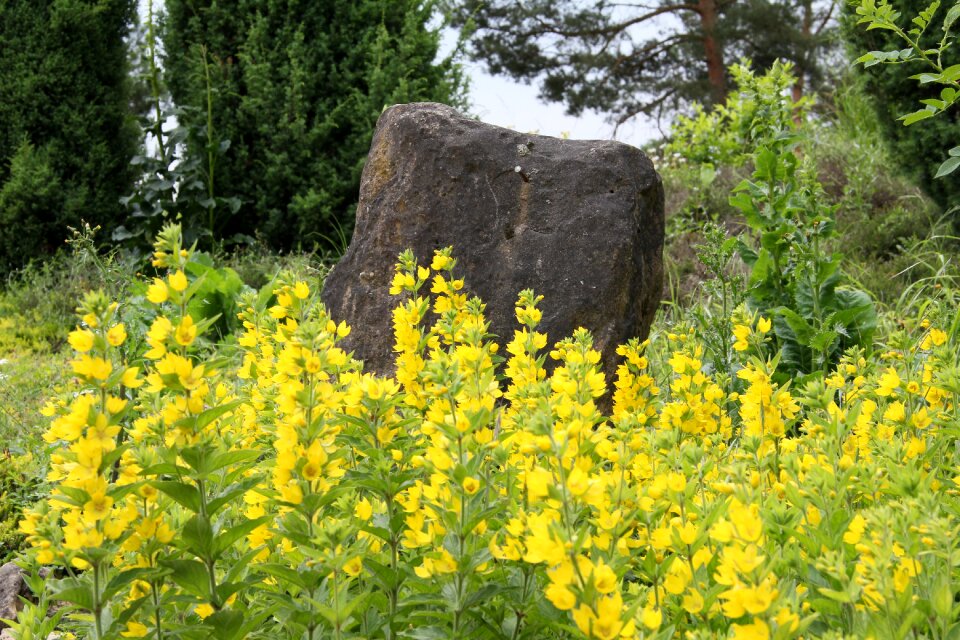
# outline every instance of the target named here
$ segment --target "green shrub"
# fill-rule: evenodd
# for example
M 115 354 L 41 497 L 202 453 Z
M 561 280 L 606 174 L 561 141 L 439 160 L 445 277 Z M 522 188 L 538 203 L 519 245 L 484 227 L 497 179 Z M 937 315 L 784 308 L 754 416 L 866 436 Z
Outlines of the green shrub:
M 0 274 L 55 252 L 68 234 L 67 225 L 78 227 L 83 220 L 108 227 L 118 223 L 123 212 L 118 200 L 130 189 L 132 175 L 128 163 L 136 148 L 136 130 L 128 111 L 127 49 L 124 40 L 135 12 L 135 0 L 38 0 L 0 3 L 0 209 L 0 221 L 5 235 L 0 243 Z
M 678 155 L 688 162 L 700 165 L 730 165 L 739 166 L 747 162 L 759 142 L 794 130 L 810 104 L 808 97 L 796 102 L 783 97 L 797 81 L 791 63 L 776 62 L 763 75 L 758 75 L 752 70 L 750 61 L 744 61 L 731 67 L 730 72 L 736 86 L 724 103 L 716 105 L 708 112 L 699 104 L 695 105 L 695 114 L 691 117 L 681 115 L 673 122 L 670 141 L 666 148 L 667 155 Z
M 286 250 L 321 246 L 342 227 L 349 235 L 362 170 L 376 120 L 385 106 L 403 102 L 430 101 L 460 104 L 462 85 L 458 67 L 451 59 L 437 60 L 441 31 L 430 26 L 433 15 L 433 1 L 339 0 L 321 3 L 300 1 L 259 3 L 256 9 L 209 1 L 168 0 L 164 37 L 167 79 L 175 104 L 203 109 L 181 113 L 182 124 L 203 126 L 208 136 L 188 141 L 188 157 L 200 158 L 208 179 L 207 154 L 221 142 L 229 139 L 230 147 L 217 162 L 213 177 L 216 196 L 240 199 L 240 209 L 215 230 L 221 238 L 258 234 L 273 248 Z M 210 73 L 213 96 L 208 112 L 206 73 Z M 205 67 L 199 48 L 203 45 L 213 66 Z
M 29 456 L 17 456 L 0 449 L 0 566 L 12 559 L 21 549 L 26 538 L 19 530 L 19 524 L 24 510 L 43 497 L 49 489 L 37 478 L 36 469 Z
M 920 73 L 930 77 L 940 75 L 934 68 L 942 63 L 941 71 L 957 61 L 952 48 L 954 38 L 942 28 L 956 10 L 939 1 L 918 3 L 912 0 L 864 0 L 843 3 L 844 29 L 852 54 L 868 67 L 860 71 L 874 103 L 878 120 L 893 152 L 891 157 L 902 172 L 916 181 L 943 209 L 960 204 L 960 188 L 956 180 L 936 179 L 942 163 L 952 156 L 947 152 L 960 138 L 960 114 L 956 109 L 931 117 L 941 109 L 930 106 L 944 99 L 943 90 L 956 91 L 956 77 L 942 82 L 915 76 Z M 903 126 L 922 118 L 922 126 Z M 905 119 L 908 114 L 919 113 L 918 109 L 926 113 Z M 921 105 L 920 100 L 932 101 Z

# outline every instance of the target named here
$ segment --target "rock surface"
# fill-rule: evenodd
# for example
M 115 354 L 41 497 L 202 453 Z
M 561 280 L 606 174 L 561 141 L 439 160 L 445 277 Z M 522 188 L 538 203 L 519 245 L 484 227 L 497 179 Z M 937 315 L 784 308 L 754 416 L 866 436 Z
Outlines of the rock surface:
M 20 596 L 27 597 L 31 595 L 30 590 L 23 579 L 21 569 L 13 563 L 8 563 L 0 566 L 0 619 L 10 619 L 15 620 L 22 606 Z M 5 629 L 8 625 L 0 620 L 0 629 Z
M 662 291 L 663 191 L 660 178 L 646 154 L 633 147 L 613 141 L 573 141 L 519 133 L 466 118 L 450 107 L 429 102 L 394 106 L 381 114 L 363 173 L 354 236 L 346 254 L 328 277 L 321 297 L 335 319 L 347 321 L 354 329 L 344 344 L 365 362 L 365 369 L 390 375 L 394 364 L 391 312 L 398 300 L 387 293 L 399 252 L 410 247 L 422 264 L 429 264 L 434 249 L 453 245 L 458 264 L 455 275 L 466 279 L 466 289 L 484 300 L 492 332 L 507 342 L 517 327 L 513 311 L 518 292 L 529 287 L 543 297 L 541 331 L 547 332 L 551 345 L 583 325 L 593 333 L 596 347 L 602 352 L 608 378 L 616 369 L 615 347 L 633 337 L 646 337 Z

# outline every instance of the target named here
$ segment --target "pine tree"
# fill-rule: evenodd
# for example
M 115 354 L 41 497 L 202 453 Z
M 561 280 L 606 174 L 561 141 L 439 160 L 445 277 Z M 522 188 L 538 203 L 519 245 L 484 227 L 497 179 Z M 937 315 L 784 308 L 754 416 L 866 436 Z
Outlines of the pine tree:
M 201 124 L 207 122 L 207 87 L 199 50 L 203 45 L 208 55 L 212 94 L 210 114 L 214 132 L 210 140 L 229 148 L 218 158 L 213 177 L 217 196 L 240 198 L 241 206 L 235 215 L 224 215 L 216 232 L 221 238 L 241 234 L 257 234 L 275 248 L 313 247 L 350 232 L 361 172 L 377 118 L 385 106 L 412 101 L 435 101 L 462 106 L 460 69 L 451 58 L 436 62 L 440 39 L 440 31 L 427 26 L 434 16 L 433 2 L 420 0 L 246 0 L 226 3 L 215 0 L 168 0 L 165 33 L 167 83 L 178 106 L 203 106 L 182 116 Z M 195 144 L 188 153 L 205 155 L 207 148 Z
M 470 37 L 472 57 L 486 62 L 491 73 L 508 75 L 523 81 L 539 81 L 542 98 L 564 103 L 573 116 L 589 110 L 605 113 L 618 125 L 640 115 L 656 116 L 694 101 L 710 105 L 722 102 L 728 90 L 728 66 L 745 57 L 752 59 L 757 68 L 769 67 L 775 59 L 793 60 L 803 78 L 816 79 L 820 70 L 812 53 L 830 45 L 835 0 L 659 0 L 642 3 L 626 3 L 608 0 L 525 0 L 443 0 L 453 23 L 465 27 Z
M 81 219 L 107 227 L 117 224 L 124 213 L 118 199 L 129 190 L 132 180 L 129 162 L 136 149 L 137 129 L 128 114 L 127 52 L 124 40 L 135 14 L 135 0 L 8 0 L 0 3 L 0 228 L 0 274 L 49 253 L 61 245 L 68 232 L 67 226 L 79 226 Z

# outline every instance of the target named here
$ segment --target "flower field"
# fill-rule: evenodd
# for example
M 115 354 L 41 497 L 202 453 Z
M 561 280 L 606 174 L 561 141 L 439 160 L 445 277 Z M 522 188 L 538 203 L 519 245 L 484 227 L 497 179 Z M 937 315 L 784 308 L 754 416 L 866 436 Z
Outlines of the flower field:
M 20 620 L 40 620 L 52 601 L 72 602 L 54 620 L 81 638 L 729 638 L 955 637 L 958 632 L 960 485 L 960 377 L 955 310 L 933 301 L 884 337 L 886 345 L 870 357 L 852 348 L 828 374 L 796 384 L 777 375 L 768 319 L 737 310 L 729 339 L 736 362 L 731 375 L 709 371 L 701 331 L 691 325 L 622 345 L 617 379 L 605 381 L 586 329 L 562 340 L 536 332 L 543 302 L 531 290 L 519 293 L 516 330 L 502 354 L 486 331 L 483 303 L 469 294 L 448 248 L 421 265 L 408 253 L 400 256 L 393 282 L 397 375 L 387 378 L 366 373 L 338 344 L 352 329 L 327 317 L 313 283 L 279 278 L 270 297 L 248 295 L 242 301 L 243 331 L 233 346 L 206 339 L 212 321 L 187 311 L 201 281 L 191 275 L 194 256 L 174 226 L 160 236 L 154 258 L 161 275 L 144 284 L 148 331 L 138 343 L 120 320 L 125 302 L 91 292 L 82 302 L 77 329 L 70 334 L 76 385 L 69 397 L 48 405 L 52 495 L 27 513 L 20 527 L 28 535 L 30 563 L 58 567 L 38 604 L 28 604 Z M 21 621 L 19 638 L 36 638 Z

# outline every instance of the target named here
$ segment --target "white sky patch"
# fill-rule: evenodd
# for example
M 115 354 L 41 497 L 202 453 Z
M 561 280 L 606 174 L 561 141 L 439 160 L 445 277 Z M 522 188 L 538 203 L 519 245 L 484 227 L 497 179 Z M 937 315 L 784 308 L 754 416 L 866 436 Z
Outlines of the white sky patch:
M 484 122 L 524 132 L 534 132 L 544 135 L 559 137 L 564 134 L 574 139 L 615 139 L 638 147 L 661 134 L 654 124 L 636 119 L 620 126 L 614 137 L 614 125 L 606 121 L 605 116 L 587 111 L 577 117 L 567 114 L 564 104 L 543 101 L 538 97 L 538 87 L 519 83 L 511 78 L 503 76 L 491 76 L 480 63 L 465 63 L 464 67 L 470 80 L 469 97 L 472 107 L 472 113 Z

